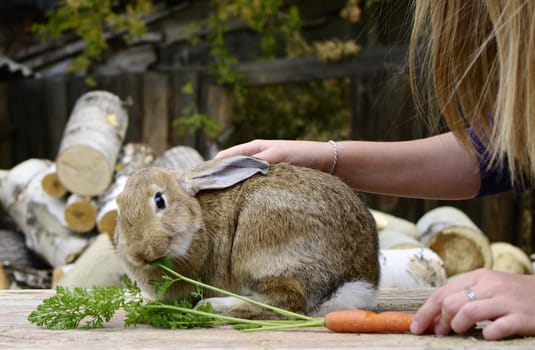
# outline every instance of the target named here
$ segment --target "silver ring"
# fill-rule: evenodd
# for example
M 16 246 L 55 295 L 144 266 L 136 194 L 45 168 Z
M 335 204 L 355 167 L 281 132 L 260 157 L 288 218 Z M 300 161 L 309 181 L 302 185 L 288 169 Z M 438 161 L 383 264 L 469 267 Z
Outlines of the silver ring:
M 476 296 L 474 292 L 469 288 L 467 288 L 465 289 L 466 295 L 469 301 L 473 301 L 476 300 Z

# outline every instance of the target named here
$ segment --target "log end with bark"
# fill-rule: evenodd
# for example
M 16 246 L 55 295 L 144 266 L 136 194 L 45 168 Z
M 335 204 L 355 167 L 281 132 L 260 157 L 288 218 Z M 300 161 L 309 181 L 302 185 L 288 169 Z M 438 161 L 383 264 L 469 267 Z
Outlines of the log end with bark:
M 97 228 L 99 233 L 104 233 L 108 234 L 113 242 L 115 230 L 117 222 L 117 209 L 112 209 L 102 213 L 102 216 L 98 218 L 97 224 Z
M 445 206 L 436 208 L 426 213 L 417 223 L 418 233 L 420 240 L 428 247 L 439 255 L 443 259 L 448 277 L 460 274 L 480 268 L 492 268 L 492 254 L 490 248 L 490 243 L 488 239 L 480 229 L 471 221 L 469 217 L 457 208 Z
M 59 180 L 72 192 L 80 195 L 93 196 L 100 194 L 105 191 L 111 181 L 114 169 L 108 160 L 107 156 L 92 147 L 85 145 L 73 145 L 63 151 L 57 159 L 57 163 Z
M 447 282 L 446 272 L 444 268 L 444 263 L 438 255 L 430 249 L 425 248 L 399 249 L 380 249 L 379 261 L 381 265 L 380 288 L 410 288 L 439 287 L 443 285 Z
M 370 211 L 375 219 L 378 230 L 390 230 L 402 233 L 409 237 L 416 238 L 417 236 L 417 230 L 416 225 L 412 222 L 395 216 L 384 212 L 372 209 Z
M 524 251 L 517 247 L 507 242 L 494 242 L 491 244 L 491 248 L 493 259 L 492 269 L 499 271 L 517 274 L 533 274 L 533 269 L 532 264 L 530 259 Z
M 74 231 L 80 233 L 90 232 L 95 227 L 97 212 L 96 204 L 91 198 L 72 194 L 67 201 L 65 208 L 65 220 L 69 228 Z
M 41 183 L 43 190 L 49 195 L 53 197 L 63 197 L 68 191 L 67 189 L 59 179 L 57 172 L 56 165 L 55 167 L 55 163 L 52 168 L 48 173 L 43 176 Z
M 378 231 L 379 241 L 379 246 L 383 249 L 406 249 L 419 248 L 423 247 L 423 244 L 417 240 L 403 233 L 390 229 L 386 228 Z
M 83 95 L 77 100 L 64 131 L 63 136 L 56 159 L 57 171 L 60 180 L 70 192 L 88 196 L 97 196 L 103 193 L 111 183 L 118 155 L 125 137 L 128 123 L 128 116 L 118 96 L 106 91 L 92 91 Z

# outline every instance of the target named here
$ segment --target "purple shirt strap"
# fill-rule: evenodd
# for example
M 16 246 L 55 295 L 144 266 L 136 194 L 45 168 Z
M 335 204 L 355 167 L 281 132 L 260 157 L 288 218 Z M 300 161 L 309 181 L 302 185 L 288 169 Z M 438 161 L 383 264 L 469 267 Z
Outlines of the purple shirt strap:
M 485 145 L 481 141 L 473 130 L 470 128 L 467 130 L 473 144 L 478 154 L 478 158 L 480 173 L 480 191 L 477 197 L 506 192 L 520 193 L 526 189 L 517 181 L 513 186 L 511 175 L 506 163 L 503 167 L 496 166 L 488 169 L 488 167 L 490 160 L 490 155 Z

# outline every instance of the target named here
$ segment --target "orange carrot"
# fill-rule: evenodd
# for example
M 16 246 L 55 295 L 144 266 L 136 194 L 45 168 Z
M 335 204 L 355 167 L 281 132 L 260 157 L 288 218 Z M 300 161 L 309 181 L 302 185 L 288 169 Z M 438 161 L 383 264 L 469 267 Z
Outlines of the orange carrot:
M 329 313 L 325 315 L 324 322 L 325 326 L 330 330 L 336 332 L 372 333 L 403 332 L 410 332 L 410 325 L 415 314 L 410 313 L 390 311 L 377 313 L 365 310 L 341 310 Z M 429 329 L 431 332 L 434 328 L 433 324 Z

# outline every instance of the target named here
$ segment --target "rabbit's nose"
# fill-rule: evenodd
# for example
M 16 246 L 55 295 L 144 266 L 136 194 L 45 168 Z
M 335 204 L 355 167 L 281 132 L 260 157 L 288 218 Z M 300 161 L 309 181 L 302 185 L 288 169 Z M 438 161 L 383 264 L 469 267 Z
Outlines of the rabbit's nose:
M 151 237 L 145 240 L 139 242 L 133 246 L 130 252 L 128 259 L 130 263 L 137 267 L 141 267 L 146 265 L 155 260 L 164 256 L 168 246 L 169 242 L 167 238 L 156 235 L 152 235 Z
M 157 256 L 150 247 L 139 245 L 135 249 L 131 249 L 128 255 L 127 254 L 127 259 L 129 263 L 136 267 L 143 267 L 147 265 L 152 261 L 164 255 Z
M 142 267 L 148 264 L 149 262 L 144 258 L 142 253 L 133 253 L 135 254 L 128 255 L 127 258 L 130 263 L 134 266 L 137 267 Z

